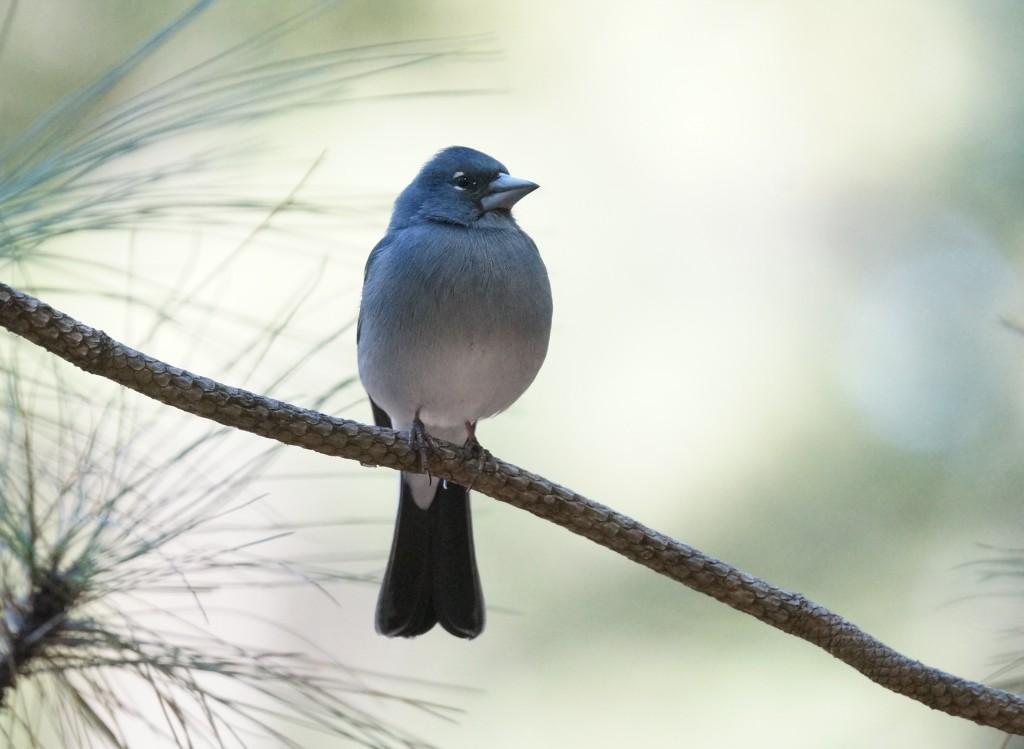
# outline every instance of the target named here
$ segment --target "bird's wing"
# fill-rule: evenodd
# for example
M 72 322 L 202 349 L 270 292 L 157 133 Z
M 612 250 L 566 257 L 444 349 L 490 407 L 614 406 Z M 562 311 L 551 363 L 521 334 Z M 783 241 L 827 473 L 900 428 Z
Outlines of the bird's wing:
M 364 270 L 364 285 L 371 271 L 373 265 L 375 261 L 380 255 L 392 242 L 392 236 L 389 232 L 375 245 L 368 257 Z M 357 322 L 357 344 L 358 346 L 360 336 L 362 317 L 361 312 Z

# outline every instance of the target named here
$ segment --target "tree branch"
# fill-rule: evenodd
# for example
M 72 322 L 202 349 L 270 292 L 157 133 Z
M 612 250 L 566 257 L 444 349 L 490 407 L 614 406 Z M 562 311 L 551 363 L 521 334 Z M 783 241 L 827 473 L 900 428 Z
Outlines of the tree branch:
M 462 448 L 444 443 L 429 459 L 428 471 L 439 478 L 451 480 L 544 518 L 769 625 L 818 646 L 882 686 L 938 710 L 1007 732 L 1024 735 L 1024 697 L 952 675 L 901 655 L 845 619 L 801 595 L 780 588 L 659 533 L 626 516 L 532 473 L 491 457 L 478 474 L 478 457 Z M 228 426 L 325 454 L 356 460 L 364 464 L 417 472 L 420 460 L 404 434 L 330 416 L 220 383 L 172 366 L 130 348 L 60 312 L 40 300 L 0 283 L 0 325 L 88 372 L 97 374 L 163 403 Z

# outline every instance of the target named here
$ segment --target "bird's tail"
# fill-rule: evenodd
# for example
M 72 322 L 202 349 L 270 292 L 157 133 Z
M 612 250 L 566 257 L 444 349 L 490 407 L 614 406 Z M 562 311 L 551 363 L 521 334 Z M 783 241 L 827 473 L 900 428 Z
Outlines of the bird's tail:
M 468 492 L 467 488 L 447 482 L 439 482 L 434 498 L 427 510 L 422 509 L 413 501 L 412 492 L 402 476 L 398 513 L 390 556 L 379 596 L 376 613 L 376 629 L 380 634 L 390 637 L 412 637 L 425 633 L 437 623 L 453 635 L 470 639 L 479 635 L 484 628 L 485 608 L 475 558 Z

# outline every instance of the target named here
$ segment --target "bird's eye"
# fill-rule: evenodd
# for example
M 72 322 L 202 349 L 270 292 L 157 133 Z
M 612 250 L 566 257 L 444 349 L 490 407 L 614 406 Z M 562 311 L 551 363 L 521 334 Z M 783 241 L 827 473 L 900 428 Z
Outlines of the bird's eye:
M 453 176 L 452 183 L 457 190 L 464 191 L 472 191 L 476 189 L 479 181 L 461 172 L 456 172 Z

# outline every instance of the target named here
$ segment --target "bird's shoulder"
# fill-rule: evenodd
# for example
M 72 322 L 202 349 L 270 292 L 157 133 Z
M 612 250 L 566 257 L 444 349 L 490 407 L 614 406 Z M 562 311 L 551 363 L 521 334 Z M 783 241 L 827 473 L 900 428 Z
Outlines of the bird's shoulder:
M 364 284 L 379 277 L 413 272 L 413 268 L 434 263 L 440 254 L 446 254 L 454 250 L 461 256 L 465 250 L 469 255 L 484 257 L 479 253 L 486 248 L 499 250 L 501 255 L 507 253 L 536 252 L 536 245 L 508 214 L 501 216 L 487 214 L 471 226 L 453 225 L 441 222 L 426 221 L 390 227 L 385 235 L 371 250 L 364 269 Z
M 391 226 L 385 235 L 374 247 L 369 254 L 364 271 L 364 281 L 386 255 L 398 256 L 408 253 L 417 253 L 429 248 L 457 242 L 460 235 L 466 232 L 465 227 L 423 221 L 398 227 Z
M 392 233 L 388 232 L 382 239 L 378 241 L 371 251 L 364 267 L 364 283 L 368 279 L 375 264 L 380 258 L 382 254 L 386 252 L 388 247 L 392 244 L 394 238 Z

